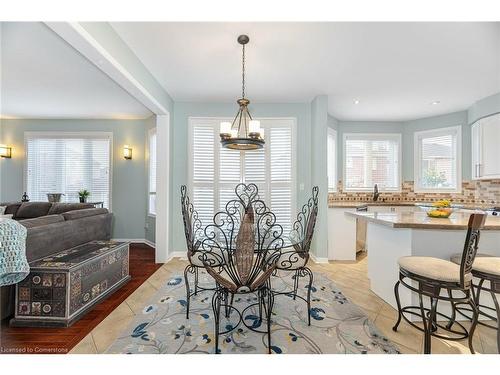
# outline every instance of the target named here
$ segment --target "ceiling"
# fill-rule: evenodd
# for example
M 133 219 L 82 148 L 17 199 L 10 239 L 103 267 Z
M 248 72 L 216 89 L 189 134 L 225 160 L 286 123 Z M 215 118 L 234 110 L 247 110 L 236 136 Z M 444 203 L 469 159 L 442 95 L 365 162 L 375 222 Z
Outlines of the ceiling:
M 228 102 L 239 98 L 241 87 L 241 51 L 235 37 L 245 32 L 251 39 L 247 49 L 247 96 L 254 102 L 300 102 L 309 101 L 318 94 L 329 95 L 329 113 L 341 120 L 384 120 L 401 121 L 463 110 L 479 99 L 500 91 L 500 23 L 170 23 L 118 22 L 111 25 L 176 101 Z
M 33 23 L 3 22 L 2 27 L 2 49 L 1 116 L 8 118 L 118 118 L 130 119 L 150 117 L 152 113 L 85 58 L 42 23 Z

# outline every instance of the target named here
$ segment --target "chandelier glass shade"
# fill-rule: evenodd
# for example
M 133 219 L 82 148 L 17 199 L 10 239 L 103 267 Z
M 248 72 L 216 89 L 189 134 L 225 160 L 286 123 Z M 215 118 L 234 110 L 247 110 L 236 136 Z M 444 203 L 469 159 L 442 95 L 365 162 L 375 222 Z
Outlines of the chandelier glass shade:
M 242 46 L 242 97 L 237 100 L 239 107 L 237 114 L 232 122 L 221 122 L 220 127 L 220 135 L 221 145 L 226 148 L 237 150 L 254 150 L 263 148 L 265 143 L 263 129 L 260 128 L 260 121 L 253 120 L 248 108 L 250 102 L 245 96 L 245 45 L 250 41 L 247 35 L 239 35 L 238 41 Z

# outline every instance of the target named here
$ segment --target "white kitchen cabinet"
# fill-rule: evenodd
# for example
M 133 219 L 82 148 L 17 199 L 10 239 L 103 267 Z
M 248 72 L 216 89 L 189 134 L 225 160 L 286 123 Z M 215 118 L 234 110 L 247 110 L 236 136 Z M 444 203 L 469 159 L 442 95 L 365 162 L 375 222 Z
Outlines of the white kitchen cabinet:
M 471 129 L 472 145 L 472 179 L 489 179 L 500 178 L 500 114 L 496 114 L 479 120 L 473 124 Z

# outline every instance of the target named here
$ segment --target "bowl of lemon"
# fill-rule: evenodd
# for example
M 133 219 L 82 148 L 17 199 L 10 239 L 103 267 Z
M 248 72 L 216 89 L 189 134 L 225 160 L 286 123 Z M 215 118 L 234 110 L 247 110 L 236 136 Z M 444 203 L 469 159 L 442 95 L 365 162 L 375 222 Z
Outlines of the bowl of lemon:
M 427 211 L 427 216 L 434 218 L 449 218 L 452 213 L 453 213 L 453 209 L 451 206 L 451 202 L 448 200 L 440 200 L 433 203 L 431 208 Z

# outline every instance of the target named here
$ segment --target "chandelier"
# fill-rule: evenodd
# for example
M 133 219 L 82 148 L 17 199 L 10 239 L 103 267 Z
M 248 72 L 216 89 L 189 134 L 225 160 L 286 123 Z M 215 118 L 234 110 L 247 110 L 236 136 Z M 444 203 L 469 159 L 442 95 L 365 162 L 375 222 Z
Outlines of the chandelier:
M 220 122 L 220 137 L 222 146 L 226 148 L 238 150 L 254 150 L 263 148 L 265 142 L 263 138 L 264 134 L 263 129 L 260 128 L 260 121 L 253 120 L 248 109 L 249 101 L 245 96 L 245 46 L 249 41 L 248 35 L 240 35 L 237 40 L 242 46 L 242 97 L 237 100 L 239 107 L 237 114 L 232 122 Z

